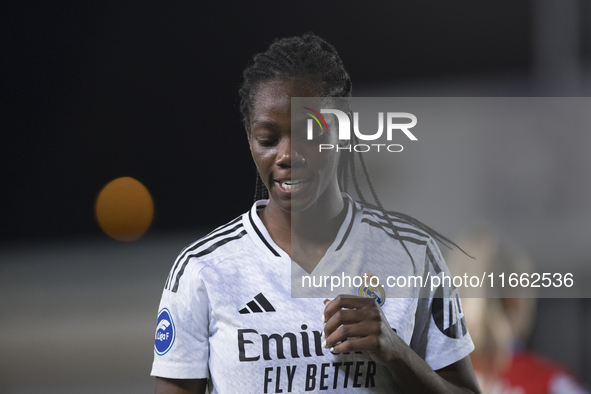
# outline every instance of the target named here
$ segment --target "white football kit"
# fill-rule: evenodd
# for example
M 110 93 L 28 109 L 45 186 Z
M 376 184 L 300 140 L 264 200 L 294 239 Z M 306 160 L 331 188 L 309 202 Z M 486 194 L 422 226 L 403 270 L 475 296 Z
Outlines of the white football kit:
M 334 354 L 321 346 L 322 318 L 324 309 L 323 298 L 298 298 L 303 276 L 309 275 L 291 261 L 290 257 L 273 242 L 257 213 L 268 201 L 256 201 L 251 210 L 184 249 L 174 263 L 166 282 L 160 305 L 155 340 L 155 356 L 151 376 L 181 379 L 209 378 L 210 393 L 298 393 L 320 391 L 344 393 L 399 393 L 398 387 L 389 371 L 363 354 Z M 467 356 L 474 347 L 466 328 L 457 291 L 438 287 L 432 290 L 429 286 L 406 288 L 404 298 L 385 282 L 388 276 L 413 275 L 425 278 L 449 273 L 436 244 L 428 234 L 405 221 L 392 217 L 397 233 L 392 230 L 381 212 L 363 206 L 344 194 L 347 214 L 334 242 L 311 275 L 363 275 L 367 273 L 379 278 L 381 286 L 349 287 L 347 293 L 375 298 L 395 332 L 436 371 Z M 401 243 L 400 237 L 413 257 L 414 265 Z

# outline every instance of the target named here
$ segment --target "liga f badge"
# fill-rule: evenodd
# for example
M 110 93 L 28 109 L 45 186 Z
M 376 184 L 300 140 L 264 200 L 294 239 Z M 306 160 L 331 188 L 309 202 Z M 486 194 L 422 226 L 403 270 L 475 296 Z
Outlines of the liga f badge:
M 379 280 L 377 276 L 368 271 L 365 275 L 367 276 L 367 280 L 359 287 L 359 297 L 371 298 L 375 300 L 380 307 L 385 303 L 385 297 L 386 299 L 384 288 L 379 284 Z M 372 282 L 371 278 L 373 277 L 377 278 L 372 281 L 377 283 L 377 286 L 373 287 L 371 285 Z M 369 286 L 366 286 L 367 283 Z

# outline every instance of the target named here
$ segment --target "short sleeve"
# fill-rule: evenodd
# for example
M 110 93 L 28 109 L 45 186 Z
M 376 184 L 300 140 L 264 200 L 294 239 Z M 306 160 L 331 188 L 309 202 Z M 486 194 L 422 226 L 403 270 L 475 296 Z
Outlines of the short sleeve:
M 193 379 L 208 378 L 209 334 L 209 301 L 206 289 L 198 274 L 198 265 L 191 259 L 188 263 L 178 285 L 170 289 L 167 285 L 163 292 L 159 307 L 157 323 L 155 334 L 154 359 L 151 375 L 160 377 L 182 379 Z
M 415 316 L 415 325 L 411 342 L 411 348 L 429 364 L 434 371 L 454 363 L 469 355 L 474 349 L 474 345 L 468 332 L 458 291 L 453 285 L 450 272 L 434 240 L 430 239 L 427 243 L 425 252 L 423 277 L 426 285 L 422 287 L 420 297 L 417 303 L 417 310 Z M 439 277 L 440 279 L 433 282 L 433 277 Z

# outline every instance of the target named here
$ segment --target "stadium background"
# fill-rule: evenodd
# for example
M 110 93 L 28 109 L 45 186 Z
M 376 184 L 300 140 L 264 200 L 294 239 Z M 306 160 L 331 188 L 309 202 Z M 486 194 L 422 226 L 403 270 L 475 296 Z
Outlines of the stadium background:
M 0 107 L 2 203 L 0 230 L 0 335 L 3 344 L 0 365 L 0 393 L 151 392 L 150 368 L 156 309 L 164 281 L 177 251 L 207 231 L 237 216 L 252 204 L 254 170 L 240 122 L 237 93 L 242 70 L 253 54 L 264 49 L 274 38 L 314 31 L 335 44 L 352 76 L 355 95 L 382 96 L 584 96 L 590 95 L 591 7 L 583 1 L 542 2 L 504 1 L 482 4 L 467 1 L 395 3 L 386 1 L 354 2 L 291 3 L 280 6 L 265 2 L 148 4 L 144 2 L 73 2 L 7 1 L 0 3 L 1 103 Z M 586 248 L 590 164 L 580 144 L 587 138 L 584 131 L 565 139 L 544 135 L 561 146 L 562 154 L 545 161 L 543 168 L 569 161 L 546 177 L 534 172 L 544 199 L 533 208 L 526 201 L 514 200 L 509 211 L 494 216 L 498 227 L 529 229 L 511 234 L 544 266 L 558 265 L 587 275 L 591 254 Z M 591 326 L 591 302 L 587 299 L 543 299 L 530 347 L 567 364 L 581 376 L 591 376 L 591 337 L 584 335 Z M 94 216 L 94 202 L 105 183 L 122 176 L 130 176 L 145 184 L 154 201 L 155 217 L 147 234 L 136 242 L 124 243 L 109 238 L 99 229 Z M 452 238 L 473 222 L 461 209 L 446 209 L 446 201 L 433 194 L 432 207 L 417 206 L 410 197 L 393 208 L 415 215 Z M 559 221 L 572 247 L 561 246 L 562 238 L 544 230 Z M 425 187 L 426 179 L 409 180 L 403 168 L 397 172 L 408 188 Z M 487 186 L 485 180 L 450 195 L 468 195 Z M 573 169 L 588 182 L 569 180 Z M 566 194 L 580 197 L 572 200 L 559 197 Z M 449 180 L 454 178 L 453 166 L 448 170 Z M 442 158 L 434 157 L 425 170 Z

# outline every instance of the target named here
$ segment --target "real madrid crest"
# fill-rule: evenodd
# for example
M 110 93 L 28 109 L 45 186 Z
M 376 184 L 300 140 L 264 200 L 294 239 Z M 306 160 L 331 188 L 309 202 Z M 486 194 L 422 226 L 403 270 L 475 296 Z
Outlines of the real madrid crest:
M 381 307 L 385 302 L 385 291 L 383 287 L 379 283 L 379 278 L 374 274 L 368 271 L 365 275 L 368 278 L 362 284 L 359 288 L 359 297 L 371 298 L 377 301 L 378 305 Z M 372 284 L 377 284 L 377 286 L 372 286 Z M 372 281 L 372 277 L 374 278 Z

